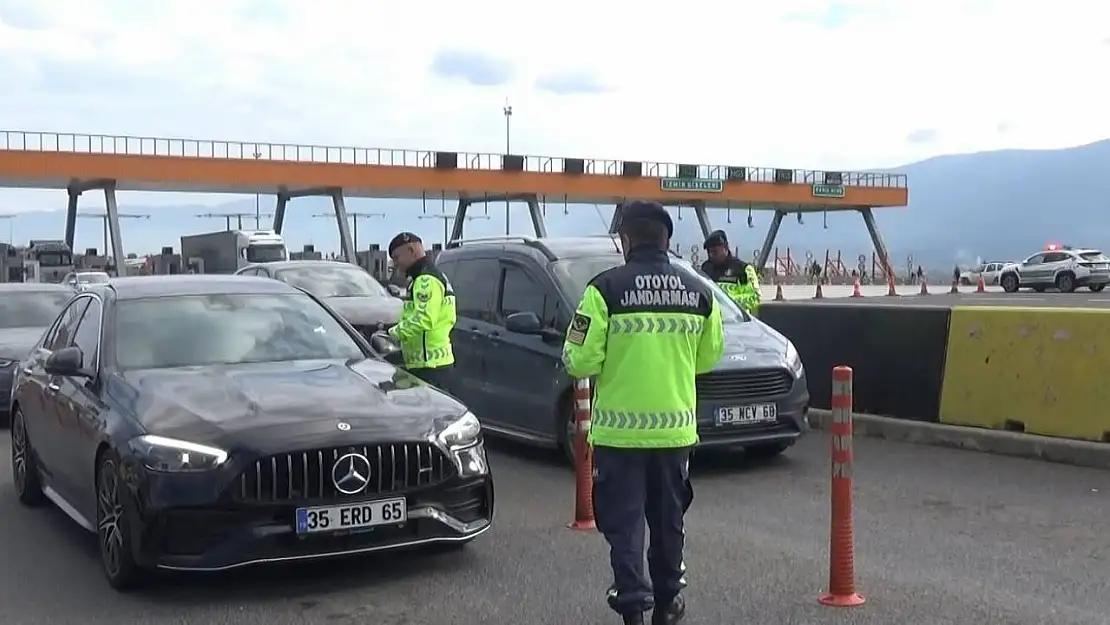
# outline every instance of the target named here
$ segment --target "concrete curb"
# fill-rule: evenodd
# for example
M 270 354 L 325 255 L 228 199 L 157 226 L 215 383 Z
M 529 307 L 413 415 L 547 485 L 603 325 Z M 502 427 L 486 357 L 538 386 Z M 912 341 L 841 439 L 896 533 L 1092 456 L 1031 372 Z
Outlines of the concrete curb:
M 1077 466 L 1110 470 L 1110 444 L 1050 437 L 1019 433 L 907 420 L 864 414 L 853 414 L 854 434 L 908 443 L 946 447 L 1061 463 Z M 809 413 L 810 427 L 826 431 L 831 420 L 831 411 L 812 408 Z

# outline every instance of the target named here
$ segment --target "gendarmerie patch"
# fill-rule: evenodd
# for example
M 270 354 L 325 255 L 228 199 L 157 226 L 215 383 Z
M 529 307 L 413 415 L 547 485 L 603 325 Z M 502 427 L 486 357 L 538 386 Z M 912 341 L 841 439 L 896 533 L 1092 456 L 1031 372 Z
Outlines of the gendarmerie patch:
M 591 322 L 590 318 L 577 312 L 572 319 L 567 334 L 567 341 L 573 344 L 580 346 L 584 344 Z

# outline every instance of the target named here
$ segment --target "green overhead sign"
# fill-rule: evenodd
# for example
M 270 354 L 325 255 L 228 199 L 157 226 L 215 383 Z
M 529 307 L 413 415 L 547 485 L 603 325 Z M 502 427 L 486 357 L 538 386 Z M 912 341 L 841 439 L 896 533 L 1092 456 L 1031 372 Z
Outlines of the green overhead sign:
M 841 198 L 845 197 L 845 189 L 843 185 L 814 184 L 812 187 L 812 197 L 835 198 Z
M 676 178 L 661 178 L 661 190 L 671 192 L 693 192 L 716 193 L 723 192 L 724 184 L 722 180 L 716 179 Z

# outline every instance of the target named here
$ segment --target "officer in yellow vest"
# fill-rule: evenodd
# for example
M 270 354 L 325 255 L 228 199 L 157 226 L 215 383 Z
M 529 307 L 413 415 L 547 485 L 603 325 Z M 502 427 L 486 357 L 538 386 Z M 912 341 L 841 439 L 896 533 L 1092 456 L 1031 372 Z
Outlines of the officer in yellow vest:
M 668 250 L 674 224 L 666 210 L 656 202 L 633 202 L 624 206 L 618 229 L 627 263 L 598 274 L 588 285 L 566 334 L 563 357 L 566 372 L 577 378 L 597 377 L 589 438 L 594 448 L 594 503 L 596 524 L 610 545 L 610 559 L 614 580 L 607 597 L 610 607 L 623 617 L 625 625 L 643 625 L 645 612 L 652 610 L 652 625 L 672 625 L 683 618 L 686 606 L 680 591 L 685 585 L 683 518 L 694 496 L 689 481 L 689 454 L 698 440 L 695 377 L 714 368 L 723 353 L 722 316 L 710 288 L 698 277 L 671 264 Z M 650 534 L 647 576 L 644 570 L 645 521 Z
M 389 334 L 400 343 L 406 369 L 430 384 L 446 389 L 449 385 L 449 375 L 454 363 L 451 334 L 456 321 L 456 308 L 454 292 L 446 276 L 436 268 L 426 254 L 421 239 L 413 233 L 403 232 L 392 239 L 387 249 L 397 272 L 406 275 L 410 279 L 399 324 L 389 329 Z

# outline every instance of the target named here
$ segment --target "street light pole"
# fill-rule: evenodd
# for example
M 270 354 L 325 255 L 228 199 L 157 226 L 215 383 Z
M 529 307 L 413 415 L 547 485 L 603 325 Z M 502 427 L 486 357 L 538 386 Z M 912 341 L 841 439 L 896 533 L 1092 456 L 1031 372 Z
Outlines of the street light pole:
M 505 152 L 506 156 L 511 154 L 511 125 L 512 107 L 506 97 L 503 113 L 505 117 Z M 506 198 L 505 209 L 505 234 L 510 235 L 510 202 Z
M 260 221 L 261 217 L 260 208 L 260 193 L 256 192 L 255 196 L 255 212 L 256 230 L 260 230 Z M 262 154 L 256 146 L 256 151 L 252 154 L 256 161 L 257 161 L 261 158 Z
M 443 247 L 447 248 L 449 224 L 456 219 L 456 215 L 451 213 L 442 213 L 440 214 L 431 214 L 419 215 L 417 219 L 440 219 L 443 223 Z M 464 221 L 491 219 L 488 215 L 464 216 Z

